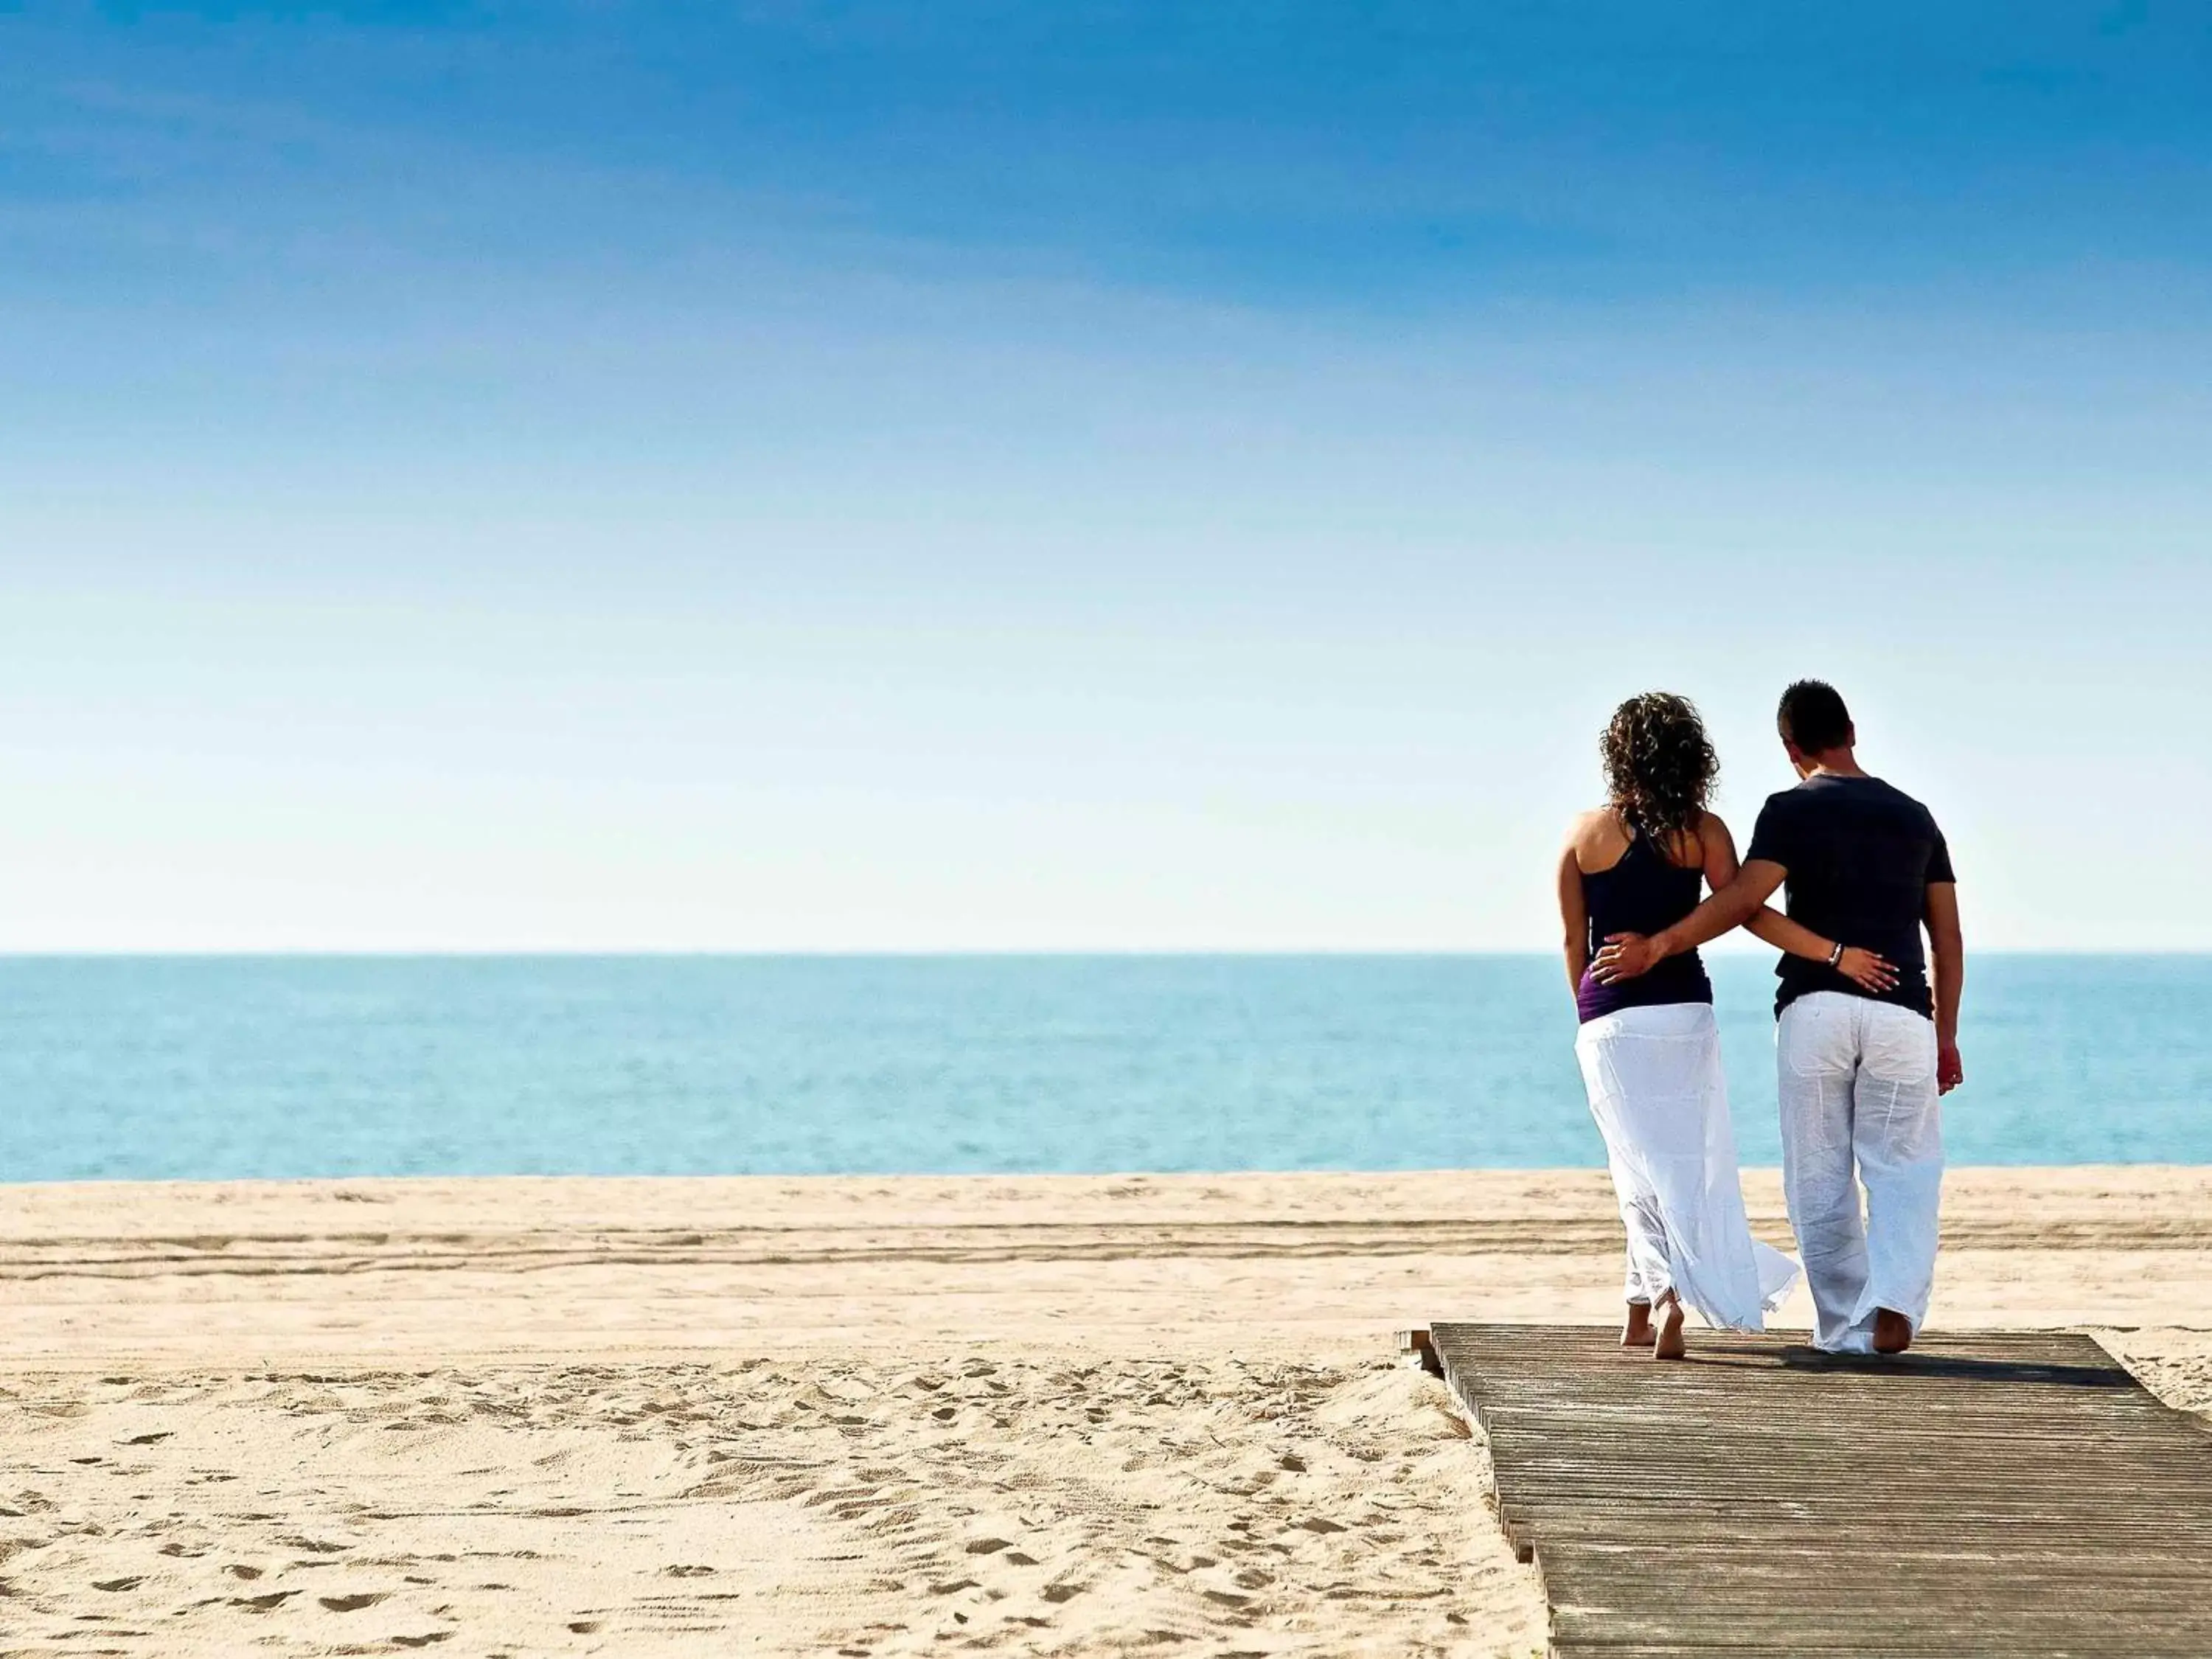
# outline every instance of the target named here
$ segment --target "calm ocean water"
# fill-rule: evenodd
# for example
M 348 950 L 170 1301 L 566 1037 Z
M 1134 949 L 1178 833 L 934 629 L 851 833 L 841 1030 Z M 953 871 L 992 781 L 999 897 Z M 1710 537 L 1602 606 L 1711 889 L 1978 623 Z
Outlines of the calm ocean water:
M 1572 1015 L 1553 957 L 1140 957 L 0 959 L 0 1180 L 450 1174 L 1187 1170 L 1570 1165 L 1602 1161 L 1571 1060 Z M 1963 1042 L 1971 1081 L 1947 1106 L 1946 1133 L 1954 1162 L 2212 1161 L 2212 957 L 1985 956 L 1973 959 Z M 1764 959 L 1723 957 L 1713 963 L 1745 1161 L 1777 1161 L 1768 970 Z

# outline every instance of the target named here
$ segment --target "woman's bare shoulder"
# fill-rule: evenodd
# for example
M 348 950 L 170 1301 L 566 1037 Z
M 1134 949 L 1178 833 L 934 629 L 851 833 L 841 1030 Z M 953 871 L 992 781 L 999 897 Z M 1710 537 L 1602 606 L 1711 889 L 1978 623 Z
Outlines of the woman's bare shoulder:
M 1566 844 L 1579 866 L 1586 871 L 1605 867 L 1616 860 L 1626 841 L 1616 812 L 1609 806 L 1601 806 L 1579 814 L 1570 825 Z

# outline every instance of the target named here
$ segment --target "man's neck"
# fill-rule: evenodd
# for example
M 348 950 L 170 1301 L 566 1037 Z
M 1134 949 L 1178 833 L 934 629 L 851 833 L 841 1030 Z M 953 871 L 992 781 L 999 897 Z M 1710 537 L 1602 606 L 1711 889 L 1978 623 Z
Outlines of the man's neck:
M 1854 750 L 1839 749 L 1826 751 L 1817 757 L 1811 757 L 1813 763 L 1808 777 L 1824 775 L 1861 778 L 1869 775 L 1856 763 Z

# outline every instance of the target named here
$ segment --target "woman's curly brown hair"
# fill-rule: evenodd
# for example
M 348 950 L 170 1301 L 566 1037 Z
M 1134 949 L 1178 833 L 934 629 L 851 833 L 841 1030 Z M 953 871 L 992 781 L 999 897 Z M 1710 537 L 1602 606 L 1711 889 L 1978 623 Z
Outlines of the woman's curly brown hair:
M 1611 804 L 1632 830 L 1638 830 L 1668 848 L 1695 832 L 1717 778 L 1718 761 L 1695 706 L 1686 698 L 1670 693 L 1648 692 L 1628 699 L 1616 709 L 1601 740 L 1601 753 Z

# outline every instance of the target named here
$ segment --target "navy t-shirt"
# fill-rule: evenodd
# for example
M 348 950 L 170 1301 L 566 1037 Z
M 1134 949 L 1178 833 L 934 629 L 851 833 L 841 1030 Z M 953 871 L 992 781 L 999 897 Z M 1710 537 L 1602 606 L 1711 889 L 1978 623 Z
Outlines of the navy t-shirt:
M 1933 1014 L 1921 933 L 1929 884 L 1955 881 L 1945 839 L 1925 806 L 1879 779 L 1819 774 L 1769 799 L 1759 816 L 1745 860 L 1772 862 L 1786 871 L 1787 915 L 1826 938 L 1877 952 L 1898 968 L 1898 984 L 1876 997 L 1821 962 L 1785 954 L 1778 965 L 1777 1015 L 1797 997 L 1816 991 L 1837 991 L 1895 1004 L 1927 1017 Z

